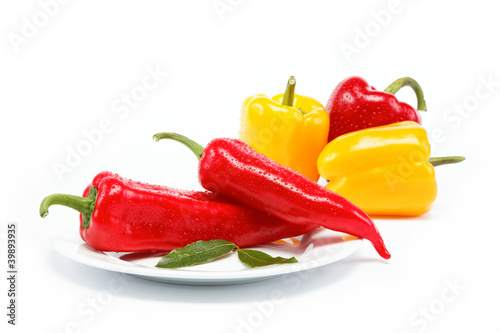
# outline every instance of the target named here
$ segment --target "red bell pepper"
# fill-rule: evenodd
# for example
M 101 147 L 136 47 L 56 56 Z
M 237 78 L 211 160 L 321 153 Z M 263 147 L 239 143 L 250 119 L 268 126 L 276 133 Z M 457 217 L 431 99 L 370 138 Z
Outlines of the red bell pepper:
M 55 204 L 71 207 L 80 212 L 80 237 L 96 250 L 116 252 L 161 251 L 170 251 L 200 240 L 223 239 L 234 243 L 240 247 L 248 247 L 303 234 L 318 227 L 314 225 L 296 225 L 288 223 L 270 215 L 245 206 L 226 197 L 220 196 L 214 197 L 210 192 L 181 191 L 162 186 L 138 183 L 108 172 L 103 172 L 97 175 L 81 197 L 63 194 L 53 194 L 43 200 L 40 207 L 40 216 L 45 217 L 48 213 L 48 208 Z
M 419 114 L 413 107 L 406 103 L 398 101 L 394 94 L 400 89 L 405 86 L 409 86 L 413 89 L 417 96 L 418 104 L 417 109 L 421 111 L 426 111 L 426 105 L 420 85 L 414 80 L 408 77 L 399 79 L 394 82 L 384 91 L 378 91 L 363 79 L 359 77 L 350 77 L 339 83 L 332 93 L 327 103 L 325 108 L 330 117 L 330 126 L 328 142 L 343 134 L 371 127 L 381 126 L 408 120 L 421 124 L 421 118 Z
M 331 191 L 291 169 L 281 165 L 266 156 L 255 151 L 244 142 L 234 139 L 219 138 L 213 140 L 204 148 L 186 137 L 173 133 L 161 133 L 154 136 L 156 140 L 167 138 L 179 141 L 189 147 L 199 157 L 199 181 L 205 189 L 228 196 L 246 205 L 272 215 L 288 222 L 306 226 L 313 224 L 322 226 L 326 228 L 370 240 L 379 254 L 384 258 L 389 259 L 390 255 L 373 221 L 359 208 L 343 197 Z

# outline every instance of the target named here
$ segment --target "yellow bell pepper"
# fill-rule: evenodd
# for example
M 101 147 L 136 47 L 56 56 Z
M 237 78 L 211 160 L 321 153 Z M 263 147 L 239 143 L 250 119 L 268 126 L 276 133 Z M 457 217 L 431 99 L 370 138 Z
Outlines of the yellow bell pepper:
M 263 95 L 255 95 L 248 98 L 244 101 L 241 114 L 241 125 L 239 135 L 240 139 L 256 150 L 279 163 L 296 171 L 317 183 L 319 176 L 317 165 L 318 156 L 327 142 L 329 127 L 329 117 L 323 106 L 313 98 L 294 94 L 295 80 L 292 76 L 288 83 L 285 94 L 280 94 L 270 98 Z
M 430 146 L 425 129 L 415 122 L 409 121 L 404 121 L 398 123 L 365 129 L 345 134 L 329 142 L 321 153 L 318 159 L 318 169 L 321 176 L 329 181 L 327 188 L 343 196 L 358 206 L 370 216 L 417 216 L 429 212 L 437 195 L 437 185 L 434 169 L 430 162 L 436 165 L 461 162 L 464 157 L 449 157 L 429 159 L 430 155 Z

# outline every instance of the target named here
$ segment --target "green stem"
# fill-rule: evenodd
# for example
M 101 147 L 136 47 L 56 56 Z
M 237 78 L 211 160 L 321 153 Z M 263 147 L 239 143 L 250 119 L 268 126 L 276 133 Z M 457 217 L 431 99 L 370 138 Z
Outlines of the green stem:
M 432 157 L 428 159 L 428 162 L 435 167 L 438 166 L 442 165 L 458 163 L 464 161 L 466 157 L 458 156 L 449 156 L 447 157 Z
M 41 217 L 44 218 L 48 215 L 48 210 L 50 206 L 55 205 L 60 205 L 69 207 L 76 210 L 82 214 L 83 218 L 82 227 L 87 228 L 90 223 L 91 217 L 94 210 L 97 193 L 97 189 L 94 187 L 90 187 L 88 197 L 81 197 L 72 195 L 64 194 L 53 194 L 48 196 L 41 201 L 39 212 Z
M 162 133 L 154 134 L 153 139 L 157 142 L 162 139 L 169 139 L 177 141 L 185 145 L 186 146 L 197 156 L 198 160 L 200 160 L 204 150 L 204 147 L 203 147 L 194 141 L 182 135 L 175 133 L 168 132 L 164 132 Z
M 282 105 L 293 107 L 294 98 L 294 95 L 296 80 L 293 75 L 288 80 L 285 92 L 283 96 Z
M 405 77 L 397 80 L 390 84 L 384 91 L 394 95 L 398 91 L 403 87 L 408 86 L 412 88 L 415 93 L 417 97 L 417 110 L 422 111 L 427 111 L 426 103 L 424 97 L 422 89 L 420 85 L 413 79 L 409 77 Z

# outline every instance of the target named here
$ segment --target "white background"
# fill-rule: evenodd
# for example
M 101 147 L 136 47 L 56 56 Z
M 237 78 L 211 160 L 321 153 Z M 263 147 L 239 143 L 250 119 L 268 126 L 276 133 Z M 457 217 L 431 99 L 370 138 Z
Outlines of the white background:
M 498 11 L 489 0 L 467 2 L 422 0 L 328 1 L 71 1 L 3 1 L 0 8 L 1 195 L 2 270 L 6 271 L 6 223 L 18 223 L 18 327 L 7 325 L 7 285 L 4 277 L 0 286 L 0 326 L 14 332 L 71 332 L 74 322 L 76 332 L 109 332 L 110 328 L 130 331 L 211 332 L 296 332 L 303 331 L 370 332 L 463 332 L 500 333 L 498 253 L 499 152 L 500 60 Z M 467 162 L 437 168 L 439 195 L 431 212 L 415 219 L 375 220 L 393 257 L 387 262 L 380 260 L 368 241 L 350 258 L 294 277 L 295 284 L 285 284 L 281 278 L 252 284 L 222 287 L 178 286 L 132 279 L 89 315 L 77 311 L 106 293 L 119 275 L 72 262 L 51 249 L 48 238 L 62 224 L 74 224 L 68 231 L 78 233 L 77 212 L 56 206 L 44 221 L 38 215 L 38 206 L 43 197 L 54 192 L 79 194 L 99 170 L 110 170 L 132 179 L 186 189 L 201 189 L 196 180 L 197 162 L 190 152 L 176 143 L 154 143 L 150 136 L 159 131 L 177 131 L 206 144 L 212 137 L 237 137 L 242 99 L 257 92 L 269 95 L 281 93 L 290 74 L 298 78 L 296 93 L 314 97 L 324 104 L 340 79 L 359 74 L 380 90 L 403 75 L 415 78 L 423 87 L 429 112 L 422 116 L 432 142 L 433 156 L 464 155 Z M 139 89 L 149 70 L 160 70 L 159 84 L 132 107 L 125 107 L 121 99 Z M 85 132 L 95 131 L 103 121 L 112 127 L 79 158 L 67 165 L 68 152 L 86 144 Z M 414 105 L 416 101 L 410 89 L 403 89 L 397 97 Z M 276 290 L 284 294 L 280 302 L 270 305 L 270 297 Z M 58 177 L 53 165 L 68 166 Z

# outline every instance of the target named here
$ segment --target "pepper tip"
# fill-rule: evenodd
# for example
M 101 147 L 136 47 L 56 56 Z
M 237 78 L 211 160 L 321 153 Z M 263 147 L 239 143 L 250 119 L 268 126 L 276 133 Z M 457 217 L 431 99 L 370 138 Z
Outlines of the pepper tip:
M 387 260 L 391 258 L 391 254 L 389 253 L 382 240 L 380 240 L 373 244 L 375 248 L 375 249 L 379 255 L 383 258 Z
M 40 210 L 40 211 L 39 213 L 41 218 L 45 218 L 48 214 L 48 211 L 44 210 Z

